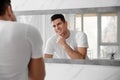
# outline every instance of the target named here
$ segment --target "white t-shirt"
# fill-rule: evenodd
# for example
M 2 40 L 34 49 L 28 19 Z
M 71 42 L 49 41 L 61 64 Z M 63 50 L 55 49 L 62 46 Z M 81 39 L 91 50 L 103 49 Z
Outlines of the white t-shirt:
M 48 54 L 52 54 L 53 56 L 53 58 L 57 58 L 70 59 L 70 58 L 66 52 L 65 52 L 63 48 L 62 48 L 56 43 L 57 39 L 57 35 L 55 35 L 50 38 L 48 40 L 46 44 L 45 51 L 44 49 L 44 54 L 47 53 Z M 86 34 L 82 32 L 80 32 L 70 31 L 70 37 L 66 39 L 66 43 L 67 41 L 68 45 L 70 45 L 70 47 L 74 50 L 78 47 L 86 47 L 87 48 L 88 47 L 88 43 Z
M 1 21 L 0 19 L 0 80 L 28 80 L 28 64 L 30 60 L 30 58 L 38 58 L 42 57 L 42 41 L 39 31 L 33 27 L 29 25 L 15 22 L 7 21 Z

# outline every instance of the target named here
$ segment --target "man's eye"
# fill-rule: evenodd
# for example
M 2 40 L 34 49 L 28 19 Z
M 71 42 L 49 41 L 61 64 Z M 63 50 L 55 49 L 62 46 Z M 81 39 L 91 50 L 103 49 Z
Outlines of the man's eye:
M 58 25 L 61 25 L 61 23 L 58 23 Z

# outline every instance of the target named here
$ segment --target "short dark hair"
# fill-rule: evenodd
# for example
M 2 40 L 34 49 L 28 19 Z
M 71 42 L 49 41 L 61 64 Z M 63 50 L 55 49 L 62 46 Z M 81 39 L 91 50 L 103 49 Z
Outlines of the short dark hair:
M 60 18 L 64 23 L 65 21 L 65 19 L 63 15 L 61 14 L 55 14 L 51 17 L 51 21 L 53 21 Z
M 0 16 L 4 15 L 5 13 L 6 7 L 10 5 L 11 5 L 11 0 L 0 0 Z

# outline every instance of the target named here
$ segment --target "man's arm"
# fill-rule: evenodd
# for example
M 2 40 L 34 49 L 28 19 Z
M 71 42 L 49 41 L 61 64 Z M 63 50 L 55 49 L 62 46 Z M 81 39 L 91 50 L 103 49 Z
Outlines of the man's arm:
M 63 47 L 63 48 L 67 53 L 70 57 L 72 59 L 85 59 L 87 54 L 87 48 L 79 47 L 78 46 L 76 50 L 74 50 L 67 44 L 66 43 Z
M 53 56 L 54 55 L 50 54 L 45 53 L 44 56 L 44 58 L 53 58 Z
M 43 58 L 38 58 L 36 59 L 31 59 L 28 67 L 29 69 L 28 74 L 29 72 L 29 80 L 44 80 L 45 76 L 45 67 Z
M 59 37 L 57 41 L 57 42 L 66 52 L 70 57 L 72 59 L 85 59 L 86 57 L 87 52 L 87 48 L 81 47 L 77 47 L 76 50 L 74 50 L 67 44 L 66 39 L 60 36 Z

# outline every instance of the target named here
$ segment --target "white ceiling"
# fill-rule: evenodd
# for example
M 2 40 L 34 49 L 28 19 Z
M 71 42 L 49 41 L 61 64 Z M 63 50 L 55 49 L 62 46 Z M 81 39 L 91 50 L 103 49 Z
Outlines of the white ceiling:
M 12 2 L 12 6 L 14 11 L 19 11 L 34 10 L 43 10 L 58 9 L 67 9 L 78 8 L 82 8 L 97 7 L 101 7 L 116 6 L 120 6 L 120 0 L 11 0 Z

